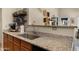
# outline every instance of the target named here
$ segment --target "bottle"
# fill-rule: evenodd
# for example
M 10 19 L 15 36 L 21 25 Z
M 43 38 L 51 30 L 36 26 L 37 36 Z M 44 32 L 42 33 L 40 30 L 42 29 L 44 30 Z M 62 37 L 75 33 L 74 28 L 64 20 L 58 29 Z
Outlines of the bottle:
M 21 25 L 20 28 L 20 33 L 23 34 L 24 34 L 24 25 Z

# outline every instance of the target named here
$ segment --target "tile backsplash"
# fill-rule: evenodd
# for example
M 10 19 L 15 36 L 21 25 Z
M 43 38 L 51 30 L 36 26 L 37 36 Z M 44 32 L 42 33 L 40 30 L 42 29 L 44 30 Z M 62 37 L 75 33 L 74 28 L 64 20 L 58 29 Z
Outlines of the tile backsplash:
M 74 29 L 72 28 L 58 28 L 46 27 L 39 27 L 27 26 L 29 27 L 25 28 L 25 31 L 34 31 L 39 32 L 48 33 L 60 35 L 65 36 L 69 36 L 73 37 L 74 35 Z

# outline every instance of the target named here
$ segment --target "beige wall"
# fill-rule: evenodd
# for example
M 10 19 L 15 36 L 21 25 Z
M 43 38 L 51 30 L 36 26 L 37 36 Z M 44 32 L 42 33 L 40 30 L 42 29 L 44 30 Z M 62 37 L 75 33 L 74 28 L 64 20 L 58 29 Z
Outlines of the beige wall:
M 60 8 L 59 11 L 59 16 L 67 16 L 71 18 L 69 19 L 73 18 L 75 23 L 73 24 L 76 25 L 77 25 L 77 18 L 79 18 L 79 8 Z
M 53 15 L 64 17 L 63 16 L 71 17 L 69 18 L 72 19 L 70 18 L 74 19 L 74 25 L 76 25 L 77 21 L 77 19 L 76 19 L 79 15 L 79 9 L 77 8 L 29 8 L 29 25 L 31 25 L 34 20 L 37 21 L 33 24 L 38 25 L 44 25 L 43 20 L 43 10 L 46 10 L 50 12 L 50 17 Z M 69 23 L 71 22 L 69 19 Z M 69 24 L 69 25 L 70 25 L 71 24 Z
M 59 11 L 59 16 L 66 16 L 75 17 L 79 16 L 79 8 L 60 8 Z
M 12 21 L 13 20 L 12 13 L 18 10 L 20 10 L 20 8 L 2 8 L 2 29 L 5 30 L 9 28 L 9 25 Z
M 50 17 L 54 16 L 52 15 L 58 16 L 58 8 L 40 8 L 43 10 L 48 10 L 46 11 L 50 12 Z
M 30 26 L 33 22 L 34 20 L 35 22 L 35 26 L 37 24 L 38 25 L 42 25 L 43 24 L 42 19 L 43 21 L 43 17 L 42 12 L 41 12 L 36 8 L 29 8 L 29 24 Z
M 9 23 L 11 23 L 13 18 L 12 15 L 12 13 L 16 10 L 12 8 L 2 8 L 2 29 L 4 30 L 9 28 L 8 24 L 9 26 Z
M 54 15 L 58 16 L 58 9 L 54 8 L 29 8 L 29 24 L 30 26 L 33 22 L 34 21 L 35 21 L 34 25 L 44 25 L 43 20 L 43 16 L 44 18 L 43 14 L 43 10 L 45 10 L 46 9 L 49 13 L 50 11 L 50 16 Z

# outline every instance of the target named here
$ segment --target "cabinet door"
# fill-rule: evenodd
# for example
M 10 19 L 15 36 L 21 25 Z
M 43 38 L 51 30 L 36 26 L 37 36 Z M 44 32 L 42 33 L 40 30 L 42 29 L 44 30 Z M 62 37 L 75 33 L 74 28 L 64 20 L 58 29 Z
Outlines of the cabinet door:
M 12 42 L 14 41 L 14 37 L 10 35 L 8 35 L 8 40 Z
M 8 36 L 8 49 L 9 51 L 13 51 L 13 40 L 14 40 L 13 36 L 9 35 Z
M 18 45 L 19 46 L 20 46 L 21 40 L 15 37 L 14 38 L 14 44 Z
M 9 51 L 13 51 L 13 42 L 8 40 L 8 49 Z
M 19 46 L 15 44 L 14 45 L 14 51 L 20 51 L 20 46 Z
M 3 45 L 4 51 L 8 51 L 8 35 L 4 33 L 3 34 Z
M 20 40 L 20 39 L 14 37 L 14 51 L 20 51 L 20 45 L 21 47 Z
M 21 40 L 21 50 L 32 51 L 32 45 L 29 43 Z

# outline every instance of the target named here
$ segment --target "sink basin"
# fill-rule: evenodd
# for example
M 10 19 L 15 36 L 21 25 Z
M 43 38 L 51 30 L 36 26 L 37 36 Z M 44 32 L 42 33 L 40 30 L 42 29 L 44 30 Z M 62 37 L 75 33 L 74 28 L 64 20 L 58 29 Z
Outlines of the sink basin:
M 31 40 L 38 38 L 40 36 L 29 34 L 19 34 L 19 36 L 30 39 Z

